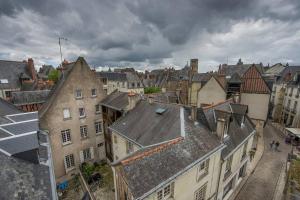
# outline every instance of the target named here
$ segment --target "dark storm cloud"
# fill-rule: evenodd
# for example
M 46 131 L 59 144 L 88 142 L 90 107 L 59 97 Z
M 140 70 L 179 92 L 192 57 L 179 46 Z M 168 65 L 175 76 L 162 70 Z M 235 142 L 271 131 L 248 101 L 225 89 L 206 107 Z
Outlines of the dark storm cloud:
M 285 48 L 279 52 L 285 55 L 280 55 L 275 52 L 271 55 L 267 55 L 269 59 L 273 59 L 290 55 L 292 60 L 297 60 L 295 44 L 298 40 L 297 32 L 299 28 L 300 4 L 299 0 L 184 0 L 101 0 L 82 1 L 78 0 L 67 1 L 57 0 L 28 0 L 24 1 L 12 0 L 0 0 L 0 54 L 7 55 L 7 51 L 12 59 L 19 59 L 25 55 L 52 62 L 59 62 L 59 57 L 57 39 L 61 36 L 68 38 L 67 42 L 62 42 L 64 56 L 68 59 L 74 59 L 79 55 L 85 56 L 92 65 L 102 65 L 124 63 L 143 63 L 158 64 L 168 61 L 183 65 L 191 57 L 200 57 L 204 62 L 211 63 L 222 62 L 227 55 L 234 57 L 241 56 L 251 57 L 256 56 L 264 61 L 259 55 L 269 52 L 271 47 L 277 47 L 278 39 L 287 38 L 281 45 Z M 291 31 L 288 35 L 285 31 Z M 268 42 L 263 42 L 261 38 Z M 288 28 L 293 30 L 284 30 Z

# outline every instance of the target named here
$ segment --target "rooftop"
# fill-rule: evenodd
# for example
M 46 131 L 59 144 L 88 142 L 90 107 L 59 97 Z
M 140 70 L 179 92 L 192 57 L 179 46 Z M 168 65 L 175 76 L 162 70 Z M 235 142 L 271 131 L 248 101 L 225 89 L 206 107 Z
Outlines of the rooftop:
M 152 142 L 153 146 L 142 148 L 120 162 L 114 163 L 124 176 L 134 198 L 145 197 L 153 192 L 153 188 L 161 187 L 163 182 L 170 181 L 181 174 L 183 170 L 189 168 L 198 163 L 204 160 L 212 153 L 216 151 L 222 151 L 222 156 L 225 157 L 238 145 L 253 133 L 254 127 L 249 118 L 245 117 L 244 126 L 241 126 L 241 119 L 240 114 L 246 113 L 246 108 L 242 105 L 233 105 L 231 101 L 227 101 L 214 106 L 209 107 L 205 109 L 198 108 L 197 113 L 197 123 L 191 120 L 191 108 L 178 105 L 167 105 L 171 107 L 163 107 L 163 104 L 154 103 L 149 106 L 147 102 L 143 101 L 133 109 L 131 113 L 141 120 L 138 126 L 140 132 L 150 136 L 139 135 L 138 137 L 127 132 L 120 132 L 122 135 L 127 133 L 128 138 L 138 140 L 142 137 L 147 138 L 152 141 L 152 135 L 164 137 L 168 134 L 172 138 L 162 138 L 160 144 Z M 217 109 L 227 115 L 232 116 L 232 121 L 229 131 L 229 136 L 223 144 L 216 134 L 213 133 L 216 127 L 214 116 L 216 116 Z M 160 122 L 154 120 L 153 126 L 159 125 L 160 129 L 165 129 L 165 131 L 159 131 L 155 129 L 148 131 L 149 121 L 153 120 L 143 120 L 147 116 L 155 112 L 160 106 L 168 110 L 161 115 L 156 114 L 156 117 L 162 117 Z M 125 120 L 130 113 L 117 123 L 125 122 L 122 130 L 127 130 L 133 127 L 130 122 L 128 125 Z M 174 117 L 169 122 L 165 120 L 170 117 L 164 116 L 168 111 Z M 170 128 L 176 126 L 177 130 Z M 129 122 L 133 116 L 129 116 Z M 179 130 L 184 131 L 180 135 Z M 148 107 L 144 109 L 140 107 Z
M 100 103 L 101 103 L 101 105 L 105 106 L 121 111 L 125 110 L 128 104 L 128 93 L 122 92 L 120 92 L 116 90 L 117 91 L 112 92 L 111 94 L 106 96 Z

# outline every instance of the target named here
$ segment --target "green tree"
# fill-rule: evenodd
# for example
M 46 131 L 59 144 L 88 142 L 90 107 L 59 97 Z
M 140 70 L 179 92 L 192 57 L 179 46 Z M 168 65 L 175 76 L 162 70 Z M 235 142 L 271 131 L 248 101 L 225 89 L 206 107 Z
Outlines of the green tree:
M 48 75 L 48 79 L 54 82 L 55 84 L 57 82 L 60 76 L 60 71 L 56 69 L 54 70 L 52 70 Z
M 161 91 L 162 90 L 158 87 L 148 87 L 144 88 L 144 93 L 146 94 L 157 93 Z

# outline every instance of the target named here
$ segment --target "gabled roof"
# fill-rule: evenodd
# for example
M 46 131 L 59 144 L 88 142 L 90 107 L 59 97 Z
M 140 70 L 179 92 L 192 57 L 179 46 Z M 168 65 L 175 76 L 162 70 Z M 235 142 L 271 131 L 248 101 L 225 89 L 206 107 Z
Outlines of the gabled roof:
M 269 94 L 270 92 L 270 90 L 267 84 L 263 78 L 262 77 L 260 73 L 255 66 L 252 66 L 245 72 L 242 78 L 243 81 L 241 87 L 241 92 L 244 93 L 252 93 L 265 94 Z
M 128 104 L 128 93 L 122 92 L 120 92 L 116 90 L 115 91 L 105 97 L 100 103 L 101 105 L 109 107 L 120 111 L 124 111 L 126 108 Z
M 204 83 L 208 81 L 211 77 L 211 74 L 207 73 L 198 73 L 194 74 L 192 78 L 192 82 L 200 82 Z
M 299 72 L 300 74 L 300 66 L 288 66 L 283 69 L 285 70 L 282 70 L 277 80 L 275 81 L 278 83 L 288 82 L 291 81 L 294 75 Z
M 1 98 L 0 99 L 0 116 L 3 116 L 13 114 L 19 113 L 24 112 L 22 111 L 12 104 Z
M 48 95 L 47 101 L 45 102 L 39 111 L 39 116 L 42 117 L 47 111 L 49 109 L 56 98 L 60 90 L 63 86 L 65 82 L 68 78 L 71 72 L 76 64 L 77 63 L 82 61 L 82 62 L 86 63 L 86 62 L 83 57 L 79 57 L 76 61 L 76 62 L 69 63 L 64 65 L 63 75 L 60 76 L 60 78 L 55 85 L 51 90 Z
M 264 71 L 264 69 L 262 65 L 260 64 L 243 64 L 231 65 L 223 64 L 220 68 L 218 72 L 218 73 L 223 74 L 227 76 L 231 76 L 236 73 L 241 77 L 242 77 L 245 72 L 252 66 L 254 65 L 260 73 L 263 73 Z
M 127 81 L 126 73 L 116 72 L 96 72 L 96 74 L 97 76 L 102 78 L 106 78 L 111 81 L 118 81 L 123 82 Z

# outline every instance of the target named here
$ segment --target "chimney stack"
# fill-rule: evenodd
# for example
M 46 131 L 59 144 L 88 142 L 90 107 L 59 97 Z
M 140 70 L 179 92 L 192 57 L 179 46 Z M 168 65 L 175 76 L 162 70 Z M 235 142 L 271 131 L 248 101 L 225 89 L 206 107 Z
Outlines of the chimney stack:
M 137 98 L 138 94 L 137 96 L 134 92 L 130 91 L 128 94 L 128 110 L 132 110 L 136 105 L 136 104 L 138 101 L 138 96 Z
M 36 78 L 36 73 L 34 65 L 34 62 L 32 58 L 28 58 L 27 64 L 28 70 L 31 76 L 32 80 L 34 80 L 35 81 L 37 77 Z
M 218 118 L 217 123 L 217 127 L 216 132 L 218 136 L 221 140 L 222 141 L 223 141 L 225 132 L 225 126 L 226 120 L 223 118 Z
M 198 73 L 198 59 L 192 59 L 191 58 L 190 63 L 191 70 L 193 74 Z

